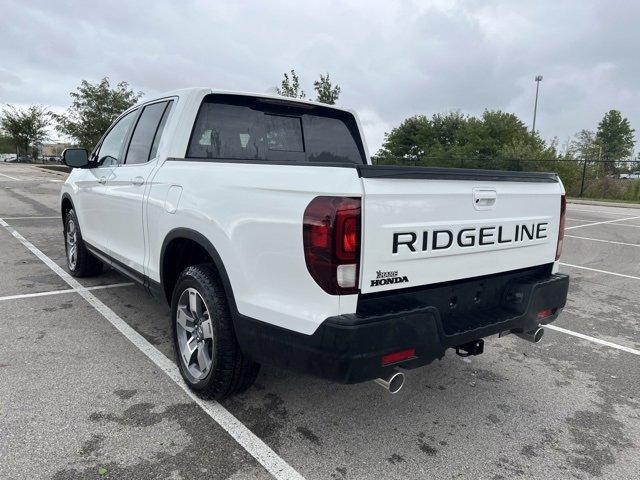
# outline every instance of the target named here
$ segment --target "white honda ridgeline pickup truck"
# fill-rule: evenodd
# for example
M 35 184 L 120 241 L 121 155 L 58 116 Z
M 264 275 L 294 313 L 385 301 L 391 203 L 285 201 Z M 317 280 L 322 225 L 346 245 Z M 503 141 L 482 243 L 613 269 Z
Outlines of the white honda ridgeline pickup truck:
M 250 387 L 261 364 L 283 367 L 348 384 L 375 379 L 395 393 L 405 378 L 399 370 L 416 368 L 443 357 L 449 347 L 462 355 L 481 354 L 486 335 L 513 333 L 535 342 L 541 338 L 541 326 L 555 320 L 565 303 L 570 279 L 557 271 L 563 240 L 565 201 L 563 186 L 556 174 L 371 165 L 356 113 L 327 105 L 260 94 L 244 94 L 199 88 L 176 91 L 128 109 L 114 122 L 90 155 L 85 149 L 66 149 L 63 161 L 73 169 L 62 189 L 61 203 L 68 267 L 73 276 L 96 275 L 107 264 L 132 278 L 171 306 L 172 331 L 177 363 L 188 386 L 208 397 L 222 398 Z

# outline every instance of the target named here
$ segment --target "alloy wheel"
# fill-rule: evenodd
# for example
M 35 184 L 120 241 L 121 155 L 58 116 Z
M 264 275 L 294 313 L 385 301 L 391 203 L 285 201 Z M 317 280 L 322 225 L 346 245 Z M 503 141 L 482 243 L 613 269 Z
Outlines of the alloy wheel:
M 77 243 L 78 235 L 77 229 L 75 223 L 73 219 L 69 219 L 67 223 L 66 236 L 66 242 L 67 258 L 70 270 L 74 270 L 76 268 L 78 256 L 78 247 Z
M 180 296 L 177 307 L 177 319 L 176 323 L 178 348 L 182 362 L 189 374 L 196 380 L 201 380 L 209 373 L 212 363 L 214 343 L 212 323 L 207 305 L 196 289 L 187 287 Z

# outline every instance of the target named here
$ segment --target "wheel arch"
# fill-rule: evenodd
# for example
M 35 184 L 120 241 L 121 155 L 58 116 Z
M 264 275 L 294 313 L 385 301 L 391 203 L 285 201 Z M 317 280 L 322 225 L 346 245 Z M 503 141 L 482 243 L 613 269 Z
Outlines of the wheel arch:
M 66 192 L 62 194 L 60 208 L 63 225 L 64 225 L 65 219 L 67 214 L 69 210 L 74 209 L 75 209 L 73 202 L 70 195 Z
M 237 318 L 238 312 L 232 287 L 226 268 L 219 253 L 212 243 L 202 234 L 190 228 L 177 228 L 170 231 L 166 236 L 161 247 L 159 271 L 160 275 L 160 286 L 169 305 L 171 304 L 171 299 L 175 282 L 179 273 L 171 270 L 170 256 L 178 245 L 185 242 L 198 245 L 211 259 L 218 273 L 224 289 L 234 319 Z M 170 278 L 173 274 L 174 278 Z

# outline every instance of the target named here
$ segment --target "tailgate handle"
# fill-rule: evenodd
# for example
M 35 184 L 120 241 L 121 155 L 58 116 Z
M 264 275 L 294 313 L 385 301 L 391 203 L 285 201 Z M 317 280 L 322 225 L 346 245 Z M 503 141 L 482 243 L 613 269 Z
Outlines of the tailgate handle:
M 474 196 L 473 194 L 474 204 L 475 208 L 480 209 L 487 209 L 493 207 L 495 203 L 497 198 L 497 194 L 496 190 L 490 189 L 474 189 Z

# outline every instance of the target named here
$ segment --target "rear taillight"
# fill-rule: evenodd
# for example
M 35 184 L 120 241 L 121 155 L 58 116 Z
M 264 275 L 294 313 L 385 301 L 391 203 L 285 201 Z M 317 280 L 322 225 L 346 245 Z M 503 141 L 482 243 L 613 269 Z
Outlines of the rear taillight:
M 562 253 L 564 234 L 565 229 L 566 211 L 566 196 L 563 194 L 561 197 L 560 213 L 559 230 L 557 245 L 556 255 L 555 260 L 559 259 Z
M 308 271 L 321 288 L 329 294 L 339 295 L 356 293 L 358 283 L 360 248 L 361 203 L 359 198 L 321 196 L 313 199 L 305 209 L 303 221 L 303 238 L 305 258 Z

